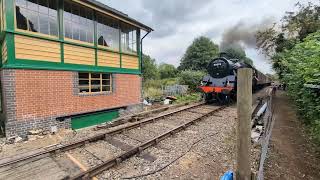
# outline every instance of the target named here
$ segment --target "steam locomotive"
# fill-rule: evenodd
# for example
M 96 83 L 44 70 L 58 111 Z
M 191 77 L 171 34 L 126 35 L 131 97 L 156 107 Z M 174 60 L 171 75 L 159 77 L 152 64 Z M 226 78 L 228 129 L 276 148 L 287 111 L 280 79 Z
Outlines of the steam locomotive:
M 233 100 L 236 100 L 237 76 L 237 70 L 241 68 L 253 68 L 253 74 L 252 85 L 253 91 L 262 88 L 271 84 L 270 78 L 265 75 L 253 67 L 253 66 L 238 59 L 232 59 L 228 57 L 228 54 L 224 53 L 220 53 L 220 57 L 213 59 L 209 64 L 207 68 L 208 75 L 204 76 L 201 82 L 200 88 L 203 93 L 206 102 L 216 101 L 222 104 L 226 104 Z

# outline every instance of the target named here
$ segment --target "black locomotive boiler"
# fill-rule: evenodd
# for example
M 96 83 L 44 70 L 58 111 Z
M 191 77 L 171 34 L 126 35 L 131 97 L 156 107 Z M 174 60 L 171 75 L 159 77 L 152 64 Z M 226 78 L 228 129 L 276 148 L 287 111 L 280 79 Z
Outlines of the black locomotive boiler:
M 221 53 L 220 56 L 212 60 L 209 64 L 207 68 L 208 74 L 202 79 L 200 88 L 204 94 L 205 101 L 207 102 L 215 100 L 219 102 L 224 104 L 236 99 L 237 75 L 237 70 L 241 68 L 252 68 L 253 70 L 252 88 L 255 90 L 263 88 L 263 87 L 271 84 L 270 78 L 265 75 L 256 69 L 251 65 L 244 62 L 238 59 L 232 59 L 228 57 L 226 53 Z

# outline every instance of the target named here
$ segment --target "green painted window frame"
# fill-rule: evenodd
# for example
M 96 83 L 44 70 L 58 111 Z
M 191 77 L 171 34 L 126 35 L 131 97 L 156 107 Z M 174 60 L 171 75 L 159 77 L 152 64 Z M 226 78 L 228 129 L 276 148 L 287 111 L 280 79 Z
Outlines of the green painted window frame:
M 8 61 L 2 65 L 2 68 L 30 69 L 57 70 L 85 71 L 108 72 L 112 73 L 131 74 L 141 74 L 140 35 L 141 29 L 137 28 L 137 53 L 130 53 L 122 52 L 121 47 L 121 38 L 119 37 L 119 51 L 101 47 L 98 46 L 96 41 L 97 37 L 96 32 L 97 21 L 94 19 L 95 25 L 95 35 L 94 40 L 95 42 L 91 45 L 70 41 L 64 39 L 63 26 L 63 0 L 59 0 L 58 8 L 59 30 L 59 37 L 56 38 L 43 35 L 40 33 L 35 34 L 33 33 L 23 32 L 16 29 L 15 20 L 15 1 L 9 0 L 1 0 L 7 2 L 5 11 L 6 25 L 3 35 L 0 34 L 0 40 L 6 38 L 7 42 L 8 54 Z M 35 38 L 51 41 L 58 42 L 61 44 L 61 63 L 54 63 L 42 61 L 34 61 L 26 59 L 15 59 L 14 36 L 19 35 Z M 68 44 L 83 47 L 90 48 L 95 50 L 95 65 L 84 65 L 70 64 L 64 63 L 64 44 Z M 98 66 L 97 51 L 104 51 L 109 52 L 118 53 L 120 57 L 120 68 L 106 67 Z M 122 68 L 122 56 L 125 55 L 137 57 L 140 65 L 138 69 L 130 69 Z M 119 35 L 120 37 L 121 32 L 121 28 L 119 28 Z M 94 16 L 96 16 L 96 10 L 94 10 Z M 124 23 L 119 20 L 119 24 Z

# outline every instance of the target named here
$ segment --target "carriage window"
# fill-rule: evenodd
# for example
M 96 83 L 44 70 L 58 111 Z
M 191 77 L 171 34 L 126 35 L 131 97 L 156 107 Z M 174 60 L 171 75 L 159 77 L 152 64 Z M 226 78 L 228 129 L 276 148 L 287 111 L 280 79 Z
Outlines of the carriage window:
M 58 30 L 57 7 L 57 2 L 59 1 L 53 0 L 16 0 L 16 16 L 17 28 L 20 29 L 35 32 L 56 36 L 58 35 Z
M 110 48 L 116 50 L 120 49 L 119 48 L 119 22 L 113 19 L 103 15 L 98 14 L 97 17 L 97 31 L 98 45 Z
M 88 93 L 107 92 L 111 92 L 112 90 L 112 78 L 111 74 L 107 73 L 79 73 L 79 87 L 80 93 Z
M 135 27 L 126 24 L 122 24 L 121 27 L 121 47 L 123 52 L 136 53 L 137 51 L 137 31 Z
M 64 34 L 66 38 L 68 38 L 85 42 L 92 43 L 93 43 L 94 24 L 93 19 L 93 11 L 82 6 L 72 3 L 68 1 L 64 1 Z

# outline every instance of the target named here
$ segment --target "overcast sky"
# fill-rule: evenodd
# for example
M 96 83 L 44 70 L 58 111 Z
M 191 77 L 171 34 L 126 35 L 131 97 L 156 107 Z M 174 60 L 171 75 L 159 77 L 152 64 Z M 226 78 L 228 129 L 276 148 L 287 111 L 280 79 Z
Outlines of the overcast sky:
M 178 66 L 183 55 L 186 49 L 192 42 L 194 38 L 203 35 L 209 37 L 215 44 L 220 44 L 223 38 L 223 33 L 229 29 L 237 25 L 244 26 L 248 29 L 253 28 L 262 23 L 279 21 L 286 11 L 292 11 L 297 0 L 195 0 L 119 0 L 98 0 L 111 7 L 121 11 L 127 14 L 131 17 L 151 27 L 155 30 L 144 40 L 144 53 L 149 55 L 157 60 L 157 63 L 165 62 Z M 255 67 L 263 72 L 272 72 L 271 66 L 262 54 L 261 56 L 254 47 L 245 45 L 247 56 L 253 59 Z M 299 2 L 308 2 L 303 0 Z M 318 3 L 318 0 L 313 1 Z

